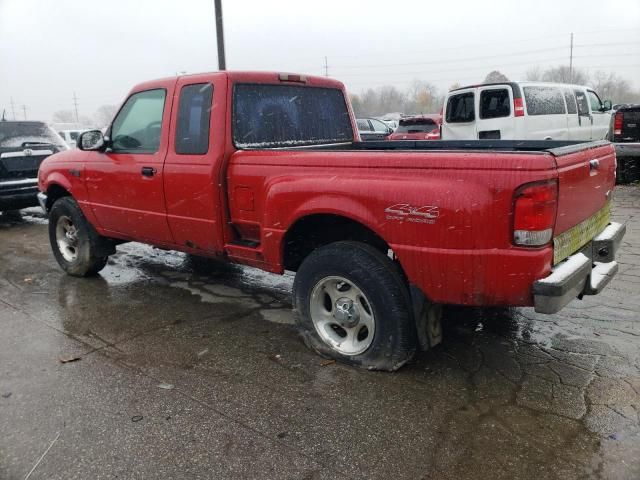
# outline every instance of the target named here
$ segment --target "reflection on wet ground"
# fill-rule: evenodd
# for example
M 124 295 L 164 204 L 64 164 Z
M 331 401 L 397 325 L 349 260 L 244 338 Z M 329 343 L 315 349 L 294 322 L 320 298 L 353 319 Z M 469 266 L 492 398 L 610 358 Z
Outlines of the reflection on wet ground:
M 627 186 L 616 191 L 616 217 L 629 223 L 621 253 L 621 272 L 602 295 L 574 303 L 558 315 L 542 316 L 527 308 L 509 309 L 447 308 L 444 343 L 394 374 L 368 372 L 325 362 L 307 350 L 295 334 L 290 306 L 291 276 L 278 277 L 245 267 L 196 262 L 184 255 L 135 244 L 121 245 L 100 278 L 76 279 L 62 275 L 50 255 L 44 220 L 33 210 L 19 218 L 0 218 L 0 478 L 23 478 L 48 447 L 52 446 L 30 478 L 231 478 L 520 478 L 640 478 L 640 216 L 640 188 Z M 81 359 L 61 364 L 59 357 Z

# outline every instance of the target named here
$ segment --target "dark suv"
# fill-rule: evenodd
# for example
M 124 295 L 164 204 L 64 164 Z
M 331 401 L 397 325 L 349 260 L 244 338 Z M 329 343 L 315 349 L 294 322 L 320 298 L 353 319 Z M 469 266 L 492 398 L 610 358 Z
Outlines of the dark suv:
M 38 169 L 42 161 L 50 155 L 68 148 L 63 139 L 44 122 L 32 121 L 0 121 L 0 211 L 16 210 L 32 206 L 37 206 L 37 179 Z
M 618 183 L 631 183 L 640 180 L 640 104 L 619 105 L 612 116 L 608 139 L 609 137 L 615 145 L 617 161 L 617 179 Z

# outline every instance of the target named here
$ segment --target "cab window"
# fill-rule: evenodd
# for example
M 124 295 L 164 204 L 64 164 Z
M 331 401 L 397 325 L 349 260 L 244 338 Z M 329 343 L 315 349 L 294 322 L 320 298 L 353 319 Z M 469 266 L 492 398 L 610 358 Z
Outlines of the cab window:
M 114 152 L 147 153 L 154 153 L 159 149 L 161 134 L 162 119 L 164 108 L 166 93 L 165 89 L 155 89 L 136 93 L 129 97 L 113 122 L 111 133 L 112 143 L 111 147 Z
M 458 123 L 471 122 L 475 120 L 474 97 L 474 92 L 468 92 L 451 96 L 447 102 L 446 117 L 446 121 L 449 123 Z
M 575 93 L 578 110 L 579 115 L 584 116 L 589 116 L 589 106 L 588 101 L 584 92 L 579 90 L 575 90 Z
M 577 109 L 575 97 L 570 90 L 564 90 L 563 92 L 567 108 L 567 112 L 570 114 L 575 114 L 577 113 Z
M 594 91 L 588 90 L 587 91 L 587 95 L 588 93 L 589 100 L 591 107 L 592 112 L 601 112 L 602 110 L 602 103 L 598 96 Z
M 371 127 L 367 119 L 358 119 L 357 122 L 357 126 L 359 131 L 371 131 Z
M 212 104 L 213 86 L 209 83 L 196 84 L 186 85 L 181 89 L 175 141 L 175 151 L 179 154 L 206 154 L 209 147 L 209 129 L 211 108 Z
M 384 122 L 374 119 L 370 119 L 371 123 L 375 132 L 379 132 L 384 133 L 388 132 L 389 128 Z

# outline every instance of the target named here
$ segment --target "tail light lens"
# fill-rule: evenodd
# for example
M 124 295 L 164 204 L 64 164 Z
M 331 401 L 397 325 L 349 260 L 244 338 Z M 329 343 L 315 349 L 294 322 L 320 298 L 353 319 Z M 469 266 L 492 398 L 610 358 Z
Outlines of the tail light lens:
M 558 187 L 557 180 L 538 182 L 521 186 L 516 192 L 514 200 L 514 229 L 513 238 L 514 244 L 524 246 L 542 246 L 551 241 L 556 218 L 557 208 Z
M 514 115 L 515 117 L 519 117 L 524 116 L 524 110 L 523 101 L 522 97 L 518 98 L 514 98 Z
M 621 112 L 616 112 L 615 116 L 614 117 L 614 135 L 622 135 L 623 121 L 623 113 Z

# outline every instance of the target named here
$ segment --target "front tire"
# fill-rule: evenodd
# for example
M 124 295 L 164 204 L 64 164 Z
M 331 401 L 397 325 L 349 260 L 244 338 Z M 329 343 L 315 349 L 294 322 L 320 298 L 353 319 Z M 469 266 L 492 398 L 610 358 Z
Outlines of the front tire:
M 53 253 L 58 263 L 67 274 L 74 276 L 83 277 L 95 275 L 104 268 L 107 262 L 108 256 L 98 255 L 96 251 L 96 239 L 100 238 L 91 225 L 87 221 L 75 200 L 70 197 L 62 197 L 55 202 L 49 214 L 49 237 Z
M 296 275 L 293 288 L 294 306 L 299 330 L 306 344 L 321 355 L 348 364 L 376 370 L 395 371 L 414 356 L 417 345 L 416 329 L 410 302 L 409 290 L 396 265 L 387 257 L 369 245 L 358 242 L 342 241 L 324 246 L 311 253 L 303 262 Z

